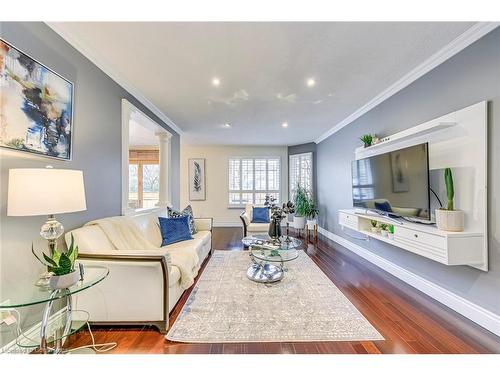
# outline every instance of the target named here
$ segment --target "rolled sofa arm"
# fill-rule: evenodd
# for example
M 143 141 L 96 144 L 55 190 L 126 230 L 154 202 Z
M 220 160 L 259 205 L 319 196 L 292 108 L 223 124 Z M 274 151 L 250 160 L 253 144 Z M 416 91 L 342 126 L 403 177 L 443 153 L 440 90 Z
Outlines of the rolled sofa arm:
M 132 271 L 135 267 L 134 264 L 146 262 L 152 264 L 157 263 L 161 267 L 162 279 L 163 280 L 162 287 L 163 305 L 162 321 L 142 322 L 153 324 L 157 326 L 162 333 L 166 332 L 169 327 L 169 274 L 171 266 L 168 254 L 153 250 L 126 250 L 128 251 L 113 250 L 112 252 L 108 251 L 99 252 L 99 251 L 84 253 L 80 253 L 77 258 L 83 262 L 89 261 L 93 264 L 97 264 L 101 263 L 105 265 L 110 262 L 119 262 L 130 266 Z M 114 277 L 111 272 L 109 277 Z M 117 322 L 121 324 L 126 322 Z M 125 282 L 121 283 L 125 286 Z
M 248 216 L 247 216 L 245 211 L 243 211 L 239 216 L 243 224 L 243 237 L 246 237 L 247 235 L 247 227 L 250 222 L 250 220 Z

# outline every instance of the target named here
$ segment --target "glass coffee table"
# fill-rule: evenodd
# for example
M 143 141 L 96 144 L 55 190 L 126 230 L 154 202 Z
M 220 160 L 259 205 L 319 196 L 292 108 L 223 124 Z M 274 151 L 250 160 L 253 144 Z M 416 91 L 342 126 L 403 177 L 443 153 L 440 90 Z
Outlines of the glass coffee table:
M 299 252 L 298 247 L 302 246 L 302 241 L 294 237 L 282 236 L 277 239 L 271 239 L 268 235 L 262 234 L 257 234 L 243 238 L 244 245 L 249 247 L 250 255 L 252 263 L 247 270 L 247 276 L 250 280 L 261 283 L 272 283 L 277 282 L 283 279 L 286 269 L 284 263 L 297 259 Z

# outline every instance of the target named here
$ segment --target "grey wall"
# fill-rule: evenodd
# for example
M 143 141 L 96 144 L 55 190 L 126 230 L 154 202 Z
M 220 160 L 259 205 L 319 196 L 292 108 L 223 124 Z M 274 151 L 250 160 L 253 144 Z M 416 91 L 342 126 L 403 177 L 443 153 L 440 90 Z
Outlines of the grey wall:
M 179 178 L 180 172 L 180 148 L 179 135 L 164 123 L 126 91 L 43 23 L 0 23 L 0 35 L 4 39 L 74 83 L 74 133 L 72 162 L 64 162 L 7 150 L 1 150 L 0 219 L 1 223 L 0 236 L 0 269 L 1 291 L 6 292 L 10 283 L 20 279 L 33 279 L 41 269 L 30 253 L 31 242 L 34 241 L 36 247 L 42 249 L 47 246 L 38 236 L 40 226 L 44 221 L 44 217 L 7 217 L 6 213 L 8 173 L 9 168 L 42 167 L 50 164 L 57 168 L 81 169 L 84 173 L 87 203 L 87 212 L 61 215 L 58 217 L 67 230 L 75 228 L 92 219 L 121 214 L 121 99 L 125 98 L 173 134 L 172 141 L 172 201 L 175 206 L 179 206 L 180 196 Z
M 313 191 L 314 197 L 317 197 L 317 164 L 316 143 L 312 142 L 303 144 L 300 145 L 288 146 L 288 155 L 300 154 L 302 153 L 313 152 Z M 289 186 L 290 182 L 288 176 L 288 186 Z M 287 175 L 289 176 L 288 172 Z
M 481 39 L 341 130 L 317 145 L 318 195 L 320 214 L 320 226 L 338 235 L 343 236 L 392 262 L 441 286 L 458 295 L 495 313 L 500 314 L 500 115 L 500 27 Z M 489 100 L 489 191 L 488 195 L 489 223 L 489 253 L 490 271 L 486 273 L 467 266 L 448 267 L 419 256 L 377 241 L 356 241 L 344 235 L 338 224 L 337 213 L 338 209 L 352 207 L 350 162 L 354 159 L 354 148 L 360 145 L 358 137 L 364 133 L 391 134 L 484 100 Z

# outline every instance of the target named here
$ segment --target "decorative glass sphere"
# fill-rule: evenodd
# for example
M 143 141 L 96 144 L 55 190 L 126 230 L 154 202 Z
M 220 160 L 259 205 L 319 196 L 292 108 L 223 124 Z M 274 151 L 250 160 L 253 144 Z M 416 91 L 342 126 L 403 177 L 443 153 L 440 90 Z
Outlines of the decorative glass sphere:
M 62 224 L 56 220 L 52 218 L 50 218 L 41 228 L 40 234 L 42 238 L 46 239 L 47 240 L 55 240 L 61 236 L 64 232 L 64 228 Z

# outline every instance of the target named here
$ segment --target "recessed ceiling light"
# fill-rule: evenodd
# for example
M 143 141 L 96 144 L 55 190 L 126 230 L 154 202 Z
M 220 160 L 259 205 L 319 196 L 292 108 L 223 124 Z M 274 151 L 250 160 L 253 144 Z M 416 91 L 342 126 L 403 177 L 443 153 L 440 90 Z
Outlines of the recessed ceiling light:
M 308 81 L 306 82 L 308 87 L 312 87 L 315 86 L 316 82 L 314 78 L 310 78 L 306 80 Z
M 218 87 L 220 84 L 220 79 L 218 77 L 214 77 L 212 80 L 212 85 Z
M 231 128 L 231 124 L 227 123 L 226 122 L 223 126 L 225 127 L 223 128 Z
M 288 123 L 286 122 L 284 122 L 280 125 L 284 128 L 287 128 L 288 127 Z

